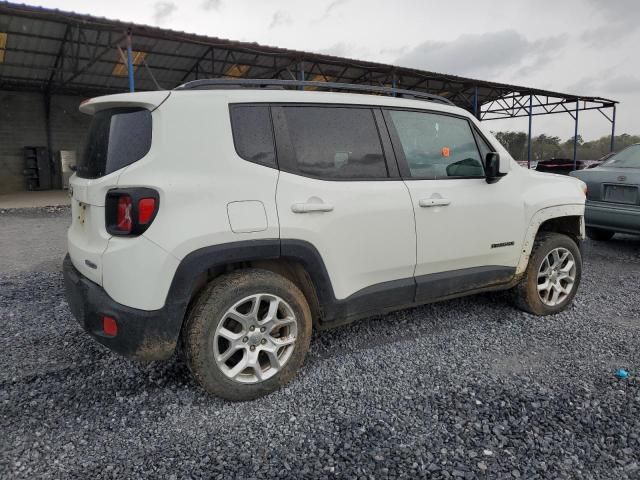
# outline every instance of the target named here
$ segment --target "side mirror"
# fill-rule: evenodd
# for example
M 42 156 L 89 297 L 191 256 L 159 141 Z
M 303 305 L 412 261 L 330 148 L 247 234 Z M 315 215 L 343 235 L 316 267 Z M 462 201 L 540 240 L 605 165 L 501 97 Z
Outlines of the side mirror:
M 504 174 L 500 174 L 500 157 L 499 153 L 495 152 L 491 152 L 486 155 L 485 160 L 485 174 L 487 183 L 491 184 L 497 182 Z

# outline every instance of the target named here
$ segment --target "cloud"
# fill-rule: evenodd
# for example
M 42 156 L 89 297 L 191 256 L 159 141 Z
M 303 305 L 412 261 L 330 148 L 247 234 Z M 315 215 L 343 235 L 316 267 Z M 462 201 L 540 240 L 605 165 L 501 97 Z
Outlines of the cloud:
M 336 9 L 342 5 L 346 4 L 350 0 L 333 0 L 326 8 L 320 20 L 324 20 L 328 18 Z
M 213 10 L 219 10 L 222 4 L 222 0 L 204 0 L 201 5 L 203 9 L 208 11 Z
M 640 84 L 640 77 L 637 76 L 627 75 L 616 76 L 605 81 L 611 91 L 615 93 L 638 93 L 638 87 Z
M 291 24 L 292 20 L 289 14 L 282 10 L 277 10 L 274 14 L 271 22 L 269 26 L 270 29 Z
M 154 4 L 154 11 L 152 17 L 155 24 L 162 24 L 173 12 L 177 10 L 177 7 L 174 3 L 166 1 L 159 1 Z
M 599 95 L 623 96 L 637 93 L 640 82 L 640 77 L 628 74 L 624 74 L 616 76 L 612 76 L 610 71 L 606 70 L 596 75 L 584 77 L 574 84 L 568 87 L 579 94 L 590 93 L 592 95 Z
M 587 0 L 593 14 L 592 18 L 601 19 L 602 23 L 598 26 L 594 26 L 584 31 L 579 38 L 589 46 L 596 48 L 608 47 L 631 34 L 636 32 L 638 20 L 640 17 L 640 2 L 637 0 L 619 0 L 613 1 Z
M 552 60 L 553 53 L 566 43 L 566 36 L 549 37 L 534 41 L 529 41 L 521 34 L 513 30 L 507 30 L 482 34 L 465 34 L 450 42 L 440 42 L 428 41 L 418 45 L 397 59 L 396 64 L 430 71 L 482 78 L 510 77 L 520 69 L 538 68 Z
M 379 55 L 389 55 L 397 57 L 405 54 L 411 48 L 405 44 L 401 46 L 395 47 L 389 46 L 385 46 L 379 49 Z
M 632 32 L 623 26 L 614 26 L 608 24 L 585 31 L 580 35 L 580 39 L 588 45 L 588 46 L 596 48 L 609 47 L 613 44 L 620 41 Z
M 636 24 L 637 22 L 638 14 L 640 14 L 640 3 L 636 0 L 617 0 L 613 1 L 591 0 L 587 0 L 586 3 L 590 5 L 593 11 L 611 21 L 622 23 Z
M 319 49 L 317 52 L 321 54 L 330 55 L 344 58 L 359 59 L 365 59 L 374 57 L 374 53 L 367 47 L 350 43 L 338 42 L 323 49 Z
M 349 58 L 350 56 L 349 54 L 350 48 L 347 44 L 343 42 L 339 42 L 332 45 L 326 48 L 319 50 L 318 53 L 335 56 L 341 57 L 345 57 Z

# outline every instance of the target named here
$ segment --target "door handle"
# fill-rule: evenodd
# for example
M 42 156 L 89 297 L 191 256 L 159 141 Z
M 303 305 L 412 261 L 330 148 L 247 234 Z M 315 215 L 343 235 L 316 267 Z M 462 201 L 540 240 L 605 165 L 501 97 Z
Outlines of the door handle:
M 428 198 L 426 199 L 420 199 L 419 202 L 419 206 L 427 208 L 428 207 L 444 206 L 448 206 L 451 202 L 451 200 L 444 198 Z
M 326 203 L 322 202 L 322 200 L 316 197 L 311 197 L 307 202 L 301 203 L 296 203 L 292 204 L 291 209 L 293 213 L 300 213 L 323 212 L 330 212 L 334 209 L 333 205 Z

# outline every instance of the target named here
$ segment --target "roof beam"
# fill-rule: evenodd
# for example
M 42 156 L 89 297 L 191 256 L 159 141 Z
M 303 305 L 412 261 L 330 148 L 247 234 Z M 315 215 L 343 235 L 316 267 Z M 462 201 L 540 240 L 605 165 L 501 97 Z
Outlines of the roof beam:
M 59 50 L 54 63 L 54 68 L 51 73 L 45 87 L 45 91 L 50 91 L 53 80 L 60 64 L 63 59 L 64 49 L 66 45 L 67 39 L 71 29 L 70 25 L 67 25 Z
M 68 84 L 80 75 L 85 72 L 105 55 L 119 43 L 126 38 L 127 34 L 123 33 L 115 42 L 111 41 L 111 33 L 109 36 L 109 45 L 105 47 L 91 60 L 80 69 L 68 78 L 63 80 L 61 83 L 63 86 Z
M 17 65 L 25 69 L 25 84 L 31 85 L 29 68 L 43 70 L 42 64 L 47 63 L 48 73 L 37 77 L 40 87 L 69 89 L 83 73 L 90 72 L 97 62 L 114 63 L 104 60 L 104 55 L 120 41 L 113 42 L 113 37 L 129 29 L 145 47 L 140 49 L 156 58 L 173 58 L 182 68 L 151 67 L 161 72 L 173 72 L 165 74 L 163 79 L 172 84 L 183 74 L 194 70 L 207 65 L 208 60 L 198 55 L 174 53 L 176 48 L 182 46 L 201 46 L 195 52 L 210 51 L 213 76 L 220 66 L 212 50 L 220 57 L 227 56 L 221 70 L 223 73 L 228 67 L 227 59 L 231 56 L 233 63 L 252 66 L 247 76 L 255 77 L 261 75 L 281 76 L 289 69 L 285 66 L 302 61 L 324 74 L 329 70 L 343 69 L 337 79 L 344 82 L 388 82 L 388 72 L 394 71 L 398 79 L 395 87 L 432 92 L 445 91 L 465 107 L 469 102 L 468 86 L 480 89 L 477 99 L 481 105 L 516 92 L 540 96 L 543 104 L 539 108 L 548 113 L 560 113 L 561 106 L 541 98 L 545 96 L 563 99 L 567 102 L 575 102 L 578 97 L 574 95 L 471 79 L 364 61 L 359 61 L 223 39 L 169 30 L 39 7 L 0 2 L 0 22 L 8 20 L 14 28 L 7 34 L 28 38 L 42 38 L 45 50 L 33 52 L 39 55 L 33 65 Z M 39 27 L 46 25 L 63 25 L 67 33 L 63 36 L 30 33 L 48 30 Z M 510 97 L 502 106 L 510 108 L 509 114 L 519 115 L 523 104 Z M 614 105 L 616 101 L 594 97 L 581 97 L 582 100 L 598 101 L 607 105 Z M 64 77 L 69 65 L 73 66 L 68 79 Z M 106 45 L 101 41 L 103 33 L 109 37 Z M 159 44 L 166 42 L 165 51 L 159 50 Z M 61 73 L 60 82 L 56 82 L 57 73 Z
M 182 76 L 181 82 L 184 82 L 188 77 L 192 73 L 196 70 L 201 62 L 213 51 L 213 46 L 209 46 L 196 61 L 191 68 L 187 71 L 183 77 Z

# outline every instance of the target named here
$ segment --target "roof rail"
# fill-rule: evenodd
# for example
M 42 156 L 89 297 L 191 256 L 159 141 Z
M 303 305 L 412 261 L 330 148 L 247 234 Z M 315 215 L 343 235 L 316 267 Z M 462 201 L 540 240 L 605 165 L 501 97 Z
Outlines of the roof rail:
M 403 89 L 355 84 L 326 82 L 270 79 L 201 79 L 184 83 L 173 90 L 214 89 L 222 89 L 232 87 L 260 89 L 265 88 L 293 88 L 312 87 L 320 89 L 335 90 L 342 90 L 369 93 L 377 93 L 406 98 L 410 98 L 438 102 L 450 105 L 454 105 L 454 103 L 443 97 L 429 93 Z

